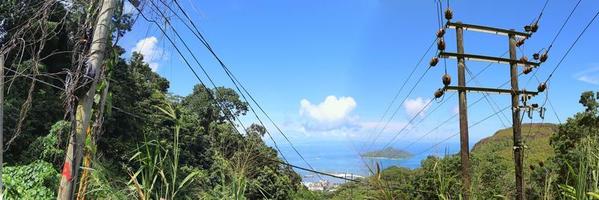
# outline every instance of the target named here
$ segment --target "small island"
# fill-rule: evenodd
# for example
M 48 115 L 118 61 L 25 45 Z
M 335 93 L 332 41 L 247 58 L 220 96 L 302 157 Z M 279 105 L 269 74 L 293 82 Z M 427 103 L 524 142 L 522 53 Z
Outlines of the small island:
M 375 158 L 396 159 L 406 159 L 412 157 L 412 154 L 409 152 L 397 149 L 390 147 L 384 148 L 386 149 L 381 150 L 366 152 L 361 154 L 362 157 Z

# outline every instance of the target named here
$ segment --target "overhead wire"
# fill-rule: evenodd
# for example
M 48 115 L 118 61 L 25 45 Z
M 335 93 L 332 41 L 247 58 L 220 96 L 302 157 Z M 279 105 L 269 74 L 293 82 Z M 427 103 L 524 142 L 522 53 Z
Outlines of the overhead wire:
M 560 28 L 556 34 L 551 41 L 550 44 L 545 51 L 545 53 L 548 53 L 550 51 L 554 44 L 557 39 L 569 21 L 571 17 L 574 13 L 578 7 L 582 0 L 579 0 L 570 12 L 562 24 Z M 540 20 L 541 15 L 544 10 L 546 5 L 547 5 L 548 0 L 547 0 L 542 10 L 538 20 L 536 21 Z M 528 85 L 532 79 L 532 77 L 527 80 L 526 85 Z M 535 70 L 533 73 L 533 76 L 537 74 L 539 70 Z M 543 49 L 542 49 L 538 52 L 540 53 Z
M 434 100 L 434 98 L 431 98 L 417 113 L 413 115 L 413 116 L 406 125 L 403 126 L 392 138 L 383 148 L 384 149 L 390 146 L 396 140 L 398 136 L 406 130 L 412 122 L 414 120 L 421 115 L 422 112 L 427 109 Z
M 53 84 L 35 77 L 30 75 L 25 74 L 21 72 L 17 71 L 5 66 L 4 69 L 16 74 L 19 76 L 21 76 L 32 80 L 43 84 L 62 91 L 66 91 L 65 90 L 63 87 L 57 86 Z M 134 114 L 116 106 L 112 106 L 110 107 L 129 116 L 134 117 L 140 119 L 145 120 L 145 118 L 141 116 Z
M 488 93 L 483 93 L 483 97 L 489 105 L 493 111 L 494 112 L 496 112 L 496 107 L 499 108 L 498 104 L 495 102 L 493 98 L 492 99 Z M 503 112 L 501 112 L 501 115 L 497 115 L 500 122 L 503 126 L 507 128 L 508 126 L 505 124 L 504 119 L 505 118 L 507 119 L 507 118 Z M 472 73 L 468 67 L 465 67 L 467 73 L 471 76 L 472 76 Z M 477 82 L 475 83 L 480 85 L 480 83 L 474 78 L 470 80 Z M 503 115 L 504 118 L 502 118 Z
M 429 114 L 422 117 L 420 121 L 418 123 L 414 124 L 414 128 L 420 125 L 423 121 L 429 117 L 431 113 L 433 113 L 445 103 L 447 102 L 447 99 L 444 99 L 441 103 L 436 106 Z M 470 73 L 470 79 L 466 82 L 469 83 L 470 81 L 474 81 L 474 80 L 491 66 L 496 63 L 490 63 L 487 65 L 476 74 L 472 75 L 472 73 Z M 417 112 L 419 113 L 423 112 L 424 109 L 427 109 L 427 106 L 420 108 L 422 109 Z M 479 101 L 483 99 L 482 97 L 474 103 L 468 106 L 472 106 L 479 102 Z M 455 96 L 456 93 L 452 93 L 448 98 L 449 99 L 454 96 Z M 405 127 L 404 125 L 398 134 L 399 134 L 404 131 Z M 389 142 L 387 146 L 391 145 L 395 143 L 395 139 L 394 141 Z M 501 87 L 510 82 L 508 81 L 497 87 Z M 505 55 L 509 51 L 505 51 L 501 56 Z M 450 120 L 446 120 L 443 124 Z M 415 118 L 413 118 L 409 121 L 411 121 Z M 430 134 L 431 133 L 427 133 L 426 135 Z M 412 143 L 410 146 L 413 145 Z
M 549 46 L 548 47 L 547 51 L 549 51 L 552 47 L 554 43 L 563 30 L 566 25 L 573 14 L 579 5 L 582 0 L 579 0 L 575 6 L 571 11 L 566 19 L 561 26 L 557 33 L 552 40 Z
M 280 160 L 270 159 L 269 157 L 269 160 L 285 165 L 302 170 L 307 171 L 318 174 L 349 181 L 358 182 L 357 180 L 349 178 L 343 177 L 328 173 L 314 170 L 305 168 L 300 166 L 294 165 L 286 161 L 285 162 Z M 45 81 L 23 73 L 19 72 L 8 67 L 3 68 L 7 70 L 14 73 L 18 73 L 18 75 L 38 82 L 56 89 L 63 91 L 65 91 L 65 89 Z M 139 119 L 145 120 L 145 118 L 127 111 L 121 108 L 115 106 L 111 106 L 111 108 L 123 113 Z
M 413 145 L 418 141 L 423 138 L 432 133 L 439 128 L 450 121 L 454 118 L 457 117 L 458 114 L 456 113 L 446 120 L 442 122 L 432 129 L 424 134 L 420 137 L 417 139 L 413 141 L 404 148 L 405 149 L 412 146 Z M 484 99 L 485 99 L 484 96 L 469 104 L 468 107 L 471 107 L 475 105 Z M 469 81 L 475 80 L 474 79 L 475 77 L 481 73 L 480 71 L 479 73 L 474 76 L 471 76 L 471 78 Z M 507 84 L 509 83 L 509 79 L 508 81 L 497 87 L 498 88 L 502 87 Z M 503 111 L 502 111 L 496 111 L 494 112 L 503 113 Z M 494 63 L 490 63 L 487 67 L 492 65 Z M 456 94 L 457 93 L 452 93 L 452 96 Z M 486 93 L 482 94 L 485 95 L 489 95 Z
M 177 13 L 173 11 L 176 17 L 180 19 L 187 28 L 196 36 L 215 58 L 219 63 L 224 70 L 235 86 L 237 90 L 245 101 L 247 101 L 246 94 L 250 99 L 267 118 L 285 139 L 290 145 L 295 152 L 304 162 L 309 168 L 314 169 L 299 151 L 287 136 L 265 111 L 255 99 L 243 85 L 234 75 L 228 68 L 220 58 L 214 51 L 208 42 L 203 35 L 199 30 L 193 21 L 185 11 L 176 0 L 174 2 L 174 3 L 188 20 L 193 28 L 188 25 Z M 277 147 L 276 142 L 268 130 L 251 105 L 249 105 L 250 109 L 255 116 L 259 122 L 265 129 L 270 138 Z M 168 9 L 172 11 L 172 8 L 161 0 L 161 1 Z M 283 152 L 279 151 L 281 154 Z
M 444 143 L 445 142 L 458 135 L 459 135 L 459 132 L 453 134 L 441 141 L 422 151 L 414 155 L 421 155 L 431 150 L 439 145 Z M 498 114 L 500 112 L 502 112 L 507 109 L 511 107 L 512 106 L 507 106 L 497 112 L 494 113 L 488 116 L 481 120 L 476 122 L 468 127 L 469 128 L 470 128 L 474 127 L 487 120 Z
M 385 130 L 401 108 L 401 107 L 409 97 L 429 70 L 430 70 L 431 66 L 429 66 L 412 87 L 408 93 L 397 107 L 389 118 L 384 124 L 382 128 L 376 132 L 375 136 L 368 145 L 365 146 L 365 149 L 369 149 L 373 145 L 375 144 Z M 435 38 L 435 39 L 429 46 L 424 54 L 420 58 L 416 65 L 414 66 L 407 79 L 403 83 L 399 90 L 395 95 L 392 101 L 387 107 L 383 115 L 377 124 L 377 129 L 380 123 L 381 124 L 389 110 L 393 105 L 399 95 L 404 88 L 404 87 L 411 78 L 414 72 L 422 62 L 426 56 L 430 51 L 439 38 Z M 442 11 L 441 0 L 436 0 L 435 6 L 437 13 L 437 20 L 439 28 L 443 29 L 441 14 Z M 446 62 L 445 63 L 445 71 L 447 71 Z
M 569 54 L 570 52 L 584 34 L 597 17 L 599 14 L 599 10 L 594 16 L 588 23 L 582 31 L 577 37 L 574 42 L 570 45 L 566 52 L 561 58 L 558 63 L 553 69 L 547 78 L 544 82 L 547 83 L 565 59 Z
M 422 62 L 426 56 L 430 51 L 434 45 L 437 41 L 437 39 L 435 39 L 429 46 L 426 51 L 420 58 L 414 67 L 413 67 L 411 72 L 407 79 L 403 81 L 403 83 L 399 90 L 398 90 L 394 96 L 392 101 L 387 106 L 384 113 L 381 117 L 376 126 L 378 131 L 376 133 L 375 137 L 371 140 L 372 142 L 367 145 L 366 145 L 365 149 L 367 149 L 375 143 L 376 141 L 384 131 L 390 122 L 391 120 L 387 121 L 380 130 L 378 130 L 378 126 L 382 123 L 387 114 L 390 110 L 401 93 L 406 85 L 409 81 L 413 75 L 415 71 Z M 402 101 L 399 105 L 397 109 L 393 112 L 392 116 L 395 116 L 397 114 L 398 110 L 404 103 L 409 96 L 413 91 L 415 87 L 425 75 L 426 73 L 425 71 L 420 77 L 417 82 L 412 88 L 409 92 L 408 94 Z M 430 68 L 430 67 L 426 69 L 427 72 Z
M 222 105 L 219 101 L 206 86 L 206 85 L 202 80 L 178 47 L 177 47 L 175 42 L 172 39 L 166 32 L 162 26 L 155 21 L 146 17 L 144 13 L 138 8 L 134 6 L 140 14 L 146 21 L 154 23 L 165 36 L 167 39 L 175 49 L 177 53 L 181 56 L 186 65 L 192 72 L 195 77 L 200 83 L 204 87 L 209 90 L 206 90 L 210 98 L 214 100 L 216 105 L 218 106 L 225 115 L 230 114 L 231 118 L 229 117 L 225 117 L 226 120 L 233 125 L 236 124 L 230 119 L 233 118 L 238 121 L 244 131 L 247 131 L 245 127 L 241 121 L 237 118 L 233 116 L 231 111 L 227 107 Z M 191 53 L 192 57 L 200 67 L 204 73 L 208 78 L 211 84 L 213 85 L 215 92 L 219 93 L 218 92 L 217 88 L 214 82 L 207 72 L 199 62 L 193 53 L 189 48 L 186 43 L 182 42 L 188 51 Z M 182 39 L 176 30 L 173 31 L 181 41 Z M 160 13 L 167 22 L 168 20 L 161 11 Z M 283 159 L 288 162 L 284 155 L 281 153 Z M 274 147 L 280 152 L 279 146 Z M 150 2 L 156 7 L 157 7 L 151 0 Z M 232 128 L 236 131 L 239 132 L 236 128 Z M 158 12 L 161 9 L 157 8 Z M 167 23 L 170 24 L 170 22 Z

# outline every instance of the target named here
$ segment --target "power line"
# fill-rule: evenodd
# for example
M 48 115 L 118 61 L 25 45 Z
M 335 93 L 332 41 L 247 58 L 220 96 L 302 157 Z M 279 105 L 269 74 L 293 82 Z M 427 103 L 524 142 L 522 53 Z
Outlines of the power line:
M 550 106 L 553 113 L 560 124 L 562 123 L 549 97 L 549 88 L 547 88 L 545 92 L 545 99 L 541 107 L 545 107 L 545 106 L 548 102 Z M 541 82 L 537 76 L 535 74 L 534 77 L 540 85 Z M 543 119 L 544 121 L 544 118 Z
M 493 98 L 489 97 L 490 95 L 487 93 L 483 93 L 483 97 L 487 102 L 493 111 L 494 112 L 496 112 L 496 107 L 499 108 L 498 104 L 495 102 Z M 507 126 L 504 122 L 502 116 L 507 120 L 505 121 L 509 121 L 503 112 L 501 112 L 501 115 L 497 115 L 499 119 L 503 126 L 507 128 Z M 472 76 L 472 73 L 468 67 L 465 67 L 467 73 L 471 76 Z M 472 78 L 471 80 L 475 81 L 477 83 L 475 84 L 481 85 L 476 79 Z
M 406 149 L 414 144 L 421 139 L 425 137 L 441 127 L 443 125 L 447 123 L 452 119 L 456 117 L 457 117 L 458 114 L 456 113 L 448 119 L 444 121 L 443 122 L 432 129 L 431 130 L 412 142 L 403 149 Z M 469 104 L 468 107 L 471 107 L 475 105 L 481 101 L 481 100 L 485 99 L 484 96 Z M 496 88 L 500 88 L 510 82 L 508 81 L 499 86 Z M 471 77 L 470 81 L 474 80 L 475 77 L 481 73 L 480 71 L 477 75 Z M 457 93 L 452 93 L 452 96 L 448 97 L 448 99 L 454 95 Z M 494 63 L 490 63 L 487 67 L 493 64 Z M 502 112 L 497 112 L 500 113 L 504 113 Z M 486 95 L 486 92 L 485 94 L 482 95 Z M 443 103 L 447 101 L 442 102 Z
M 383 148 L 384 149 L 393 143 L 397 138 L 409 125 L 415 119 L 425 110 L 427 109 L 430 104 L 434 101 L 434 98 L 431 98 L 417 113 L 413 116 L 405 126 L 403 126 L 401 130 L 396 134 L 395 135 Z
M 422 74 L 407 94 L 402 101 L 395 110 L 390 117 L 385 123 L 381 130 L 379 131 L 378 132 L 376 136 L 372 141 L 367 147 L 368 148 L 374 144 L 386 129 L 391 121 L 392 121 L 401 108 L 401 107 L 409 97 L 415 89 L 416 87 L 421 81 L 427 73 L 431 68 L 430 65 Z M 425 107 L 418 112 L 418 113 L 422 112 Z M 427 104 L 431 103 L 433 99 L 431 99 L 431 101 Z M 405 129 L 405 125 L 402 129 L 403 130 Z M 413 118 L 409 121 L 411 121 L 415 118 Z
M 376 126 L 378 128 L 379 125 L 384 119 L 389 110 L 393 105 L 406 84 L 411 78 L 416 69 L 421 63 L 426 56 L 430 51 L 439 38 L 437 36 L 434 41 L 430 44 L 426 51 L 421 57 L 417 63 L 413 68 L 409 75 L 393 98 L 392 102 L 388 105 Z M 417 86 L 421 80 L 425 75 L 431 67 L 430 65 L 426 70 L 421 76 L 413 87 L 410 91 L 398 106 L 391 116 L 381 129 L 380 132 L 379 130 L 370 144 L 366 146 L 366 149 L 370 148 L 378 139 L 387 127 L 397 113 L 401 107 L 405 102 L 409 96 Z M 442 20 L 441 16 L 442 10 L 441 0 L 438 0 L 439 3 L 435 2 L 435 6 L 437 14 L 437 20 L 439 29 L 444 29 L 442 24 Z M 447 71 L 446 66 L 445 67 L 445 71 Z M 449 1 L 448 4 L 449 7 Z
M 572 9 L 570 13 L 560 28 L 558 32 L 553 39 L 548 48 L 547 51 L 549 51 L 552 47 L 554 43 L 562 31 L 565 26 L 568 22 L 570 18 L 573 14 L 582 0 L 579 0 L 573 9 Z
M 459 135 L 459 132 L 455 133 L 456 134 L 451 135 L 443 140 L 420 152 L 414 155 L 421 155 L 429 151 L 437 146 L 441 144 L 458 135 Z M 491 118 L 496 115 L 500 112 L 502 112 L 507 109 L 511 107 L 512 106 L 507 106 L 497 112 L 494 113 L 475 123 L 469 126 L 468 128 L 471 128 L 478 125 L 483 122 Z
M 426 56 L 430 51 L 434 45 L 437 41 L 437 39 L 435 39 L 429 46 L 426 51 L 420 58 L 419 60 L 413 68 L 408 76 L 403 82 L 403 83 L 398 91 L 397 91 L 392 100 L 387 106 L 384 113 L 383 114 L 379 120 L 376 126 L 378 130 L 379 123 L 380 124 L 381 124 L 387 115 L 389 111 L 403 90 L 405 86 L 411 78 L 418 67 L 422 62 Z M 388 124 L 390 122 L 387 122 L 380 131 L 377 131 L 377 133 L 374 138 L 370 144 L 365 147 L 368 148 L 373 145 L 380 136 Z M 400 108 L 403 103 L 404 103 L 405 99 L 399 104 Z M 421 80 L 424 75 L 424 74 L 420 77 Z M 411 93 L 413 89 L 409 92 Z M 395 115 L 396 110 L 393 115 Z
M 210 98 L 213 99 L 216 104 L 226 116 L 228 111 L 231 117 L 237 120 L 247 134 L 247 131 L 241 121 L 233 116 L 231 111 L 225 106 L 221 105 L 217 98 L 216 98 L 206 86 L 189 62 L 183 55 L 183 54 L 171 38 L 166 32 L 155 20 L 151 20 L 146 17 L 138 8 L 134 6 L 140 14 L 146 21 L 154 23 L 165 36 L 167 39 L 173 46 L 177 52 L 182 58 L 187 66 L 192 72 L 196 78 L 207 91 Z M 189 51 L 194 59 L 208 78 L 214 87 L 216 92 L 218 93 L 217 87 L 212 80 L 209 75 L 186 44 L 187 43 L 183 43 L 188 51 Z M 235 126 L 235 124 L 229 117 L 225 117 L 228 122 Z M 179 39 L 183 40 L 182 39 L 174 29 L 174 31 Z M 168 19 L 164 16 L 162 12 L 159 13 L 162 15 L 168 23 Z M 287 160 L 282 153 L 281 153 L 282 159 Z M 242 134 L 235 128 L 234 129 L 238 134 Z M 275 149 L 276 147 L 277 151 L 281 152 L 276 144 Z M 150 2 L 156 7 L 157 7 L 151 0 Z
M 572 10 L 571 10 L 569 14 L 552 40 L 550 44 L 547 49 L 546 48 L 545 54 L 547 54 L 554 44 L 558 37 L 561 33 L 564 28 L 567 24 L 569 20 L 581 2 L 583 0 L 579 0 Z M 527 80 L 526 85 L 528 85 L 532 79 L 532 78 L 534 75 L 535 77 L 539 70 L 535 70 L 530 78 Z M 543 9 L 544 10 L 545 6 Z M 541 17 L 540 15 L 539 18 Z M 542 10 L 541 12 L 543 12 Z M 547 5 L 547 2 L 546 3 Z M 541 50 L 542 52 L 542 49 Z
M 599 14 L 599 10 L 585 27 L 582 31 L 577 37 L 576 39 L 570 46 L 566 52 L 562 57 L 558 63 L 554 68 L 550 74 L 545 81 L 546 84 L 558 68 L 579 40 L 589 27 L 594 21 Z
M 176 17 L 177 17 L 184 23 L 187 28 L 191 30 L 193 34 L 197 37 L 212 54 L 218 61 L 225 70 L 225 71 L 229 77 L 233 82 L 237 90 L 245 101 L 247 102 L 247 99 L 242 91 L 238 87 L 236 82 L 239 82 L 224 64 L 220 58 L 216 54 L 211 47 L 207 41 L 199 31 L 193 22 L 189 17 L 185 11 L 181 8 L 177 1 L 174 1 L 177 6 L 192 24 L 197 32 L 197 33 L 186 23 L 182 19 L 175 11 L 173 11 L 171 7 L 167 5 L 162 1 L 161 1 L 166 7 L 174 13 Z M 309 167 L 312 168 L 310 165 L 293 145 L 287 137 L 267 114 L 243 86 L 240 82 L 239 84 L 252 100 L 267 117 L 275 126 L 288 141 L 291 145 L 294 150 Z M 264 124 L 255 111 L 251 105 L 249 105 L 250 109 L 255 116 L 259 122 L 265 129 L 273 143 L 277 146 L 276 142 Z
M 537 18 L 534 23 L 538 23 L 539 22 L 541 18 L 544 13 L 544 11 L 546 7 L 548 4 L 549 0 L 546 0 L 543 7 L 542 8 L 540 12 L 538 17 Z
M 25 74 L 9 68 L 10 67 L 4 67 L 4 69 L 5 69 L 19 75 L 32 80 L 43 84 L 62 91 L 65 91 L 65 89 L 59 86 L 57 86 L 48 82 L 35 77 L 30 75 Z M 134 117 L 140 119 L 145 120 L 145 118 L 133 113 L 127 111 L 121 108 L 114 106 L 112 106 L 110 107 L 129 116 Z
M 356 180 L 348 178 L 335 175 L 328 173 L 318 171 L 310 169 L 295 165 L 285 162 L 278 160 L 272 160 L 272 161 L 295 168 L 306 171 L 318 174 L 335 178 L 350 181 L 354 182 L 358 182 L 360 181 Z
M 247 99 L 242 91 L 242 90 L 249 96 L 252 101 L 258 108 L 270 121 L 281 134 L 285 138 L 292 148 L 309 167 L 312 169 L 314 168 L 312 167 L 298 150 L 284 133 L 272 119 L 257 102 L 254 98 L 241 83 L 237 79 L 216 54 L 211 47 L 207 41 L 199 31 L 195 24 L 188 15 L 182 8 L 176 0 L 174 2 L 181 11 L 190 22 L 194 28 L 192 29 L 187 23 L 183 22 L 182 18 L 175 12 L 174 12 L 170 6 L 161 1 L 165 6 L 175 14 L 183 23 L 203 44 L 211 53 L 217 60 L 225 71 L 227 75 L 231 80 L 234 84 L 236 88 L 245 100 L 247 101 Z M 255 115 L 259 122 L 264 127 L 270 138 L 277 147 L 276 142 L 253 108 L 250 103 L 249 107 L 251 111 Z M 278 151 L 282 154 L 280 150 Z
M 418 126 L 433 113 L 444 104 L 452 97 L 456 95 L 456 93 L 451 93 L 451 95 L 443 100 L 440 104 L 437 104 L 437 105 L 429 114 L 424 116 L 419 122 L 414 125 L 414 127 L 417 127 Z M 476 74 L 472 75 L 471 76 L 469 80 L 465 83 L 469 83 L 469 82 L 474 80 L 491 66 L 496 63 L 490 63 L 487 65 Z M 483 99 L 484 98 L 480 98 L 480 99 L 468 106 L 472 106 L 479 102 L 479 101 Z M 510 81 L 506 82 L 500 86 L 498 87 L 501 87 L 507 84 Z M 505 55 L 507 52 L 506 50 L 501 56 Z M 392 144 L 394 143 L 396 142 L 392 142 Z
M 287 162 L 282 161 L 268 158 L 272 161 L 295 168 L 327 176 L 340 179 L 356 182 L 360 182 L 359 181 L 352 179 L 331 174 L 310 169 L 305 168 L 291 164 Z M 29 75 L 27 75 L 11 69 L 7 67 L 3 68 L 6 69 L 14 73 L 16 73 L 22 76 L 41 83 L 54 88 L 58 89 L 62 91 L 66 90 L 63 88 L 42 80 Z M 112 106 L 112 108 L 131 116 L 134 117 L 141 119 L 146 119 L 138 115 L 131 113 L 120 108 L 115 106 Z
M 428 135 L 439 129 L 439 128 L 453 119 L 459 115 L 456 113 L 446 120 L 442 122 L 432 129 L 424 134 L 420 137 L 409 144 L 405 147 L 402 149 L 407 149 L 413 145 L 418 141 L 419 141 Z M 481 98 L 480 98 L 469 105 L 469 107 L 473 106 L 484 99 L 482 96 Z

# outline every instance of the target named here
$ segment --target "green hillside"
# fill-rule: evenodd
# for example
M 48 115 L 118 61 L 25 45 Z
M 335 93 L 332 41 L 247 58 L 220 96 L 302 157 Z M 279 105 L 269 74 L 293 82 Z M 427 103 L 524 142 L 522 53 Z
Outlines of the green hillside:
M 514 172 L 513 146 L 512 127 L 497 131 L 494 135 L 483 139 L 474 145 L 472 151 L 473 181 L 480 184 L 473 184 L 473 189 L 480 191 L 493 186 L 494 190 L 488 190 L 486 194 L 481 195 L 488 196 L 494 194 L 500 194 L 512 196 L 515 189 L 512 184 L 515 181 Z M 522 136 L 525 147 L 524 154 L 524 172 L 525 182 L 530 182 L 531 169 L 527 166 L 531 165 L 536 166 L 540 161 L 546 162 L 548 158 L 554 155 L 554 151 L 550 144 L 551 135 L 555 134 L 558 130 L 558 126 L 553 124 L 522 124 Z M 502 184 L 504 187 L 497 187 Z
M 524 162 L 527 167 L 530 164 L 537 163 L 540 161 L 544 161 L 554 153 L 549 143 L 550 137 L 553 134 L 557 132 L 557 125 L 545 123 L 544 124 L 536 123 L 531 124 L 522 124 L 522 134 L 525 147 L 525 160 Z M 513 134 L 511 126 L 510 128 L 502 129 L 498 131 L 492 136 L 483 139 L 474 145 L 472 152 L 472 156 L 476 158 L 493 154 L 498 155 L 503 160 L 512 163 L 513 158 L 512 149 L 513 145 L 512 134 Z

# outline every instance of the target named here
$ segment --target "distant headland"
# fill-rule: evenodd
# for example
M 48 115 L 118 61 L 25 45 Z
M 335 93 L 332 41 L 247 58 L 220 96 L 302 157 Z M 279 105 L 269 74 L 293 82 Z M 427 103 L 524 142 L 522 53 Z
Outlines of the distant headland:
M 367 152 L 361 154 L 362 157 L 373 158 L 397 159 L 406 159 L 412 157 L 413 155 L 409 152 L 397 149 L 391 147 L 387 147 L 387 148 L 380 150 L 373 151 Z

